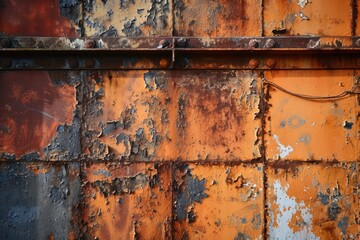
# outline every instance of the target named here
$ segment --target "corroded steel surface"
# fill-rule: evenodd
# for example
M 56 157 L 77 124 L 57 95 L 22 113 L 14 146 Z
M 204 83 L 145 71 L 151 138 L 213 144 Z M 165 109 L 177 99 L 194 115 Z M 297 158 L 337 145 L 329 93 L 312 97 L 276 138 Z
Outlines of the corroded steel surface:
M 81 2 L 74 0 L 36 0 L 26 1 L 0 0 L 0 33 L 12 36 L 48 36 L 59 37 L 63 36 L 70 37 L 81 36 L 81 30 L 79 25 L 82 19 Z
M 358 167 L 355 163 L 349 164 L 316 165 L 312 164 L 288 164 L 275 164 L 267 169 L 268 186 L 267 193 L 268 198 L 267 203 L 269 207 L 268 216 L 268 233 L 272 239 L 358 239 L 359 235 L 359 202 L 358 187 L 359 171 Z
M 262 239 L 264 224 L 263 217 L 264 211 L 263 200 L 264 202 L 263 171 L 262 164 L 225 166 L 223 165 L 200 165 L 191 164 L 187 165 L 180 165 L 175 168 L 174 197 L 174 239 Z
M 76 158 L 79 153 L 79 124 L 74 117 L 76 105 L 76 91 L 74 83 L 66 84 L 66 82 L 71 81 L 71 74 L 62 76 L 60 72 L 32 71 L 25 71 L 21 72 L 0 72 L 0 79 L 1 86 L 0 91 L 0 124 L 1 128 L 0 143 L 0 151 L 2 158 L 9 159 L 21 158 L 30 160 L 42 158 L 64 160 Z M 66 144 L 62 141 L 68 141 Z
M 331 3 L 326 0 L 315 0 L 317 1 L 303 0 L 286 1 L 280 0 L 264 0 L 264 35 L 269 36 L 278 34 L 285 35 L 310 35 L 333 36 L 348 36 L 352 35 L 352 6 L 352 0 L 332 0 Z
M 244 160 L 256 159 L 260 157 L 259 147 L 261 142 L 259 136 L 260 126 L 259 111 L 259 92 L 257 76 L 251 72 L 233 71 L 204 71 L 200 72 L 154 71 L 136 71 L 118 72 L 110 71 L 104 72 L 88 73 L 87 81 L 90 85 L 86 91 L 89 94 L 83 135 L 87 137 L 84 151 L 91 159 L 122 159 L 132 161 L 161 160 L 208 160 L 231 161 L 239 159 Z
M 267 158 L 273 160 L 283 159 L 337 161 L 353 162 L 359 160 L 359 125 L 357 117 L 359 113 L 359 106 L 355 96 L 347 96 L 343 98 L 330 100 L 304 99 L 300 97 L 292 96 L 270 86 L 269 89 L 269 108 L 266 129 L 267 133 L 265 137 L 266 141 Z M 339 94 L 348 89 L 358 88 L 359 81 L 357 75 L 354 71 L 312 70 L 308 71 L 281 71 L 265 72 L 265 78 L 295 93 L 319 96 L 327 96 Z
M 0 1 L 0 192 L 0 239 L 307 239 L 359 239 L 360 84 L 359 77 L 359 1 L 291 0 L 192 1 L 188 0 L 60 0 Z
M 171 229 L 172 183 L 171 174 L 172 170 L 170 165 L 137 163 L 129 165 L 122 165 L 118 163 L 110 163 L 102 164 L 86 164 L 83 167 L 83 182 L 82 187 L 83 203 L 86 207 L 83 213 L 83 227 L 82 234 L 85 239 L 168 239 L 171 237 Z
M 79 239 L 80 217 L 80 196 L 81 184 L 79 175 L 80 173 L 80 167 L 79 163 L 68 163 L 64 164 L 60 163 L 8 163 L 2 162 L 0 165 L 0 187 L 1 191 L 0 206 L 0 239 Z

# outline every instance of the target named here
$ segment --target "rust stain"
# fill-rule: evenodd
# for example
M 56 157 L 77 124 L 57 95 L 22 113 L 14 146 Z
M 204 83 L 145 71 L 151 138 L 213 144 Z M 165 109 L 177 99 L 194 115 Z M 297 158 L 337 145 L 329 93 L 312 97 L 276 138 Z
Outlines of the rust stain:
M 180 36 L 224 37 L 247 36 L 261 36 L 261 1 L 257 0 L 251 1 L 247 0 L 235 1 L 230 0 L 198 2 L 186 0 L 174 0 L 175 23 L 174 27 L 175 35 Z
M 76 103 L 74 87 L 67 85 L 56 87 L 53 84 L 48 73 L 41 71 L 22 71 L 20 72 L 1 72 L 0 77 L 1 86 L 0 93 L 0 100 L 1 104 L 0 109 L 0 152 L 17 155 L 16 157 L 29 153 L 37 153 L 34 155 L 42 156 L 43 149 L 48 145 L 58 130 L 58 126 L 62 124 L 71 124 L 74 109 Z
M 87 207 L 83 215 L 83 219 L 85 224 L 83 235 L 86 238 L 113 239 L 136 239 L 140 238 L 155 239 L 167 239 L 170 237 L 171 205 L 171 168 L 167 165 L 159 165 L 139 163 L 126 166 L 115 163 L 107 164 L 94 164 L 84 168 L 83 192 L 84 196 L 84 203 Z M 115 180 L 116 184 L 112 184 Z
M 87 135 L 97 137 L 89 140 L 87 152 L 97 158 L 110 158 L 114 157 L 133 161 L 156 160 L 232 160 L 236 159 L 249 160 L 260 157 L 258 133 L 260 126 L 260 119 L 255 118 L 259 111 L 259 92 L 257 84 L 257 76 L 247 72 L 229 71 L 199 72 L 133 71 L 127 72 L 113 72 L 99 76 L 99 80 L 94 80 L 89 98 L 92 105 L 87 122 Z M 99 147 L 105 150 L 100 152 Z
M 165 0 L 155 1 L 151 1 L 147 0 L 143 1 L 138 0 L 130 1 L 104 1 L 97 0 L 85 2 L 85 19 L 84 24 L 86 36 L 114 37 L 129 36 L 135 37 L 144 36 L 170 36 L 172 32 L 172 18 L 170 1 Z
M 289 95 L 277 89 L 270 88 L 269 111 L 267 115 L 272 118 L 266 122 L 267 135 L 265 135 L 267 158 L 273 160 L 284 159 L 305 160 L 342 161 L 356 161 L 358 158 L 357 122 L 356 116 L 358 107 L 354 96 L 326 101 L 311 101 Z M 354 84 L 354 71 L 342 70 L 333 71 L 327 70 L 316 71 L 310 70 L 308 71 L 282 71 L 266 72 L 266 78 L 276 83 L 293 92 L 317 96 L 326 96 L 339 94 L 345 90 L 352 89 Z
M 79 21 L 81 17 L 80 6 L 79 1 L 59 0 L 54 0 L 48 1 L 45 5 L 43 0 L 35 0 L 31 1 L 0 1 L 0 32 L 1 32 L 7 35 L 26 36 L 44 36 L 59 37 L 63 36 L 72 37 L 80 36 Z
M 296 0 L 292 1 L 274 0 L 264 0 L 264 36 L 281 35 L 309 35 L 332 36 L 351 36 L 352 20 L 351 0 L 333 0 L 330 5 L 327 0 L 309 1 Z
M 359 204 L 359 199 L 353 189 L 356 188 L 358 177 L 358 168 L 356 163 L 351 163 L 347 164 L 321 165 L 307 164 L 298 164 L 289 172 L 276 168 L 270 167 L 267 172 L 267 176 L 269 183 L 269 187 L 267 191 L 269 211 L 268 220 L 269 224 L 268 231 L 271 237 L 281 239 L 296 238 L 327 239 L 357 239 L 360 234 L 356 218 Z
M 174 201 L 174 239 L 191 239 L 195 238 L 204 239 L 217 238 L 228 239 L 261 239 L 263 226 L 263 203 L 262 164 L 254 165 L 229 166 L 219 165 L 197 165 L 193 164 L 187 165 L 184 164 L 176 166 L 175 172 Z M 239 236 L 247 236 L 243 238 Z

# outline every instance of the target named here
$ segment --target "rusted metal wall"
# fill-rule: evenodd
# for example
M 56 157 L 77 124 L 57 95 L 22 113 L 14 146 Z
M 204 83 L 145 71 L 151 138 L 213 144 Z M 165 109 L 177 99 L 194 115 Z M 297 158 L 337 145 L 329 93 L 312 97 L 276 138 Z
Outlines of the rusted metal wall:
M 0 191 L 0 239 L 278 239 L 360 239 L 359 181 L 360 99 L 359 55 L 360 51 L 358 1 L 354 0 L 291 0 L 192 1 L 188 0 L 60 0 L 12 1 L 0 0 Z

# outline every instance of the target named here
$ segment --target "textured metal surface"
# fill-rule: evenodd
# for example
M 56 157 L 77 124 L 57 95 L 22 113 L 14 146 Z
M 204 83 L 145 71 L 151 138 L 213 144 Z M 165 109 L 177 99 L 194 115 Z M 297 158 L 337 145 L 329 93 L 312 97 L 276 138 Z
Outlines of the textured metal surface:
M 351 96 L 339 99 L 329 100 L 307 100 L 299 97 L 291 96 L 276 89 L 270 87 L 269 92 L 269 108 L 266 129 L 267 133 L 265 137 L 266 141 L 267 154 L 267 158 L 273 160 L 284 159 L 307 160 L 338 161 L 357 161 L 359 158 L 359 125 L 357 117 L 359 113 L 359 105 L 355 96 Z M 358 88 L 359 82 L 357 75 L 354 71 L 330 71 L 332 70 L 322 71 L 286 71 L 266 72 L 265 77 L 291 91 L 305 94 L 326 96 L 338 94 L 342 92 L 346 89 Z
M 5 163 L 3 161 L 0 165 L 0 189 L 2 195 L 0 199 L 0 235 L 1 239 L 79 239 L 80 217 L 80 190 L 81 186 L 80 177 L 80 169 L 78 163 L 68 163 L 64 164 L 58 163 Z
M 60 72 L 32 71 L 25 71 L 15 72 L 12 71 L 8 72 L 0 72 L 0 99 L 1 103 L 0 108 L 0 157 L 7 160 L 22 159 L 31 160 L 42 159 L 67 160 L 76 159 L 80 153 L 80 138 L 79 131 L 80 127 L 79 116 L 76 107 L 77 100 L 76 95 L 77 90 L 76 87 L 80 82 L 78 73 L 72 73 L 64 74 Z
M 131 161 L 166 160 L 209 160 L 230 161 L 239 159 L 244 160 L 252 160 L 260 157 L 259 145 L 260 141 L 258 136 L 260 128 L 259 109 L 259 93 L 257 76 L 251 72 L 233 71 L 205 71 L 201 72 L 153 71 L 110 71 L 106 72 L 87 73 L 87 80 L 90 84 L 87 89 L 88 97 L 83 136 L 87 136 L 83 151 L 92 159 L 119 159 Z
M 267 169 L 267 177 L 269 186 L 267 190 L 267 194 L 268 198 L 267 203 L 269 207 L 268 216 L 268 232 L 271 239 L 358 239 L 360 235 L 359 230 L 359 198 L 358 187 L 359 171 L 357 163 L 347 164 L 321 164 L 317 165 L 311 164 L 286 164 L 276 163 Z
M 359 30 L 359 0 L 291 0 L 192 1 L 188 0 L 60 0 L 10 1 L 0 0 L 0 190 L 0 239 L 305 239 L 360 239 L 359 188 L 360 131 Z
M 46 1 L 42 0 L 22 1 L 14 1 L 0 0 L 0 36 L 2 34 L 13 36 L 48 36 L 59 37 L 63 36 L 70 37 L 81 36 L 81 28 L 80 28 L 82 16 L 81 3 L 76 0 L 52 0 Z

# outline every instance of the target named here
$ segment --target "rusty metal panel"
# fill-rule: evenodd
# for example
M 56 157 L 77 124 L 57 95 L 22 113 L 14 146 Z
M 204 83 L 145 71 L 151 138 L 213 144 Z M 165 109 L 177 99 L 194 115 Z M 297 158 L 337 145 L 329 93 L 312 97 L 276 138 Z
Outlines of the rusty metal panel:
M 280 35 L 306 35 L 329 36 L 351 36 L 352 32 L 353 22 L 352 18 L 353 12 L 353 1 L 349 0 L 334 0 L 330 2 L 327 0 L 318 0 L 314 1 L 304 0 L 295 0 L 291 1 L 277 0 L 264 0 L 264 23 L 263 27 L 265 36 Z
M 82 9 L 80 1 L 74 0 L 50 0 L 14 1 L 2 0 L 0 3 L 0 36 L 2 34 L 14 36 L 41 36 L 64 37 L 72 37 L 81 36 L 81 29 Z
M 68 160 L 77 158 L 80 153 L 80 121 L 77 110 L 77 91 L 76 87 L 81 81 L 76 73 L 71 72 L 67 73 L 42 71 L 4 71 L 0 73 L 0 82 L 1 86 L 0 91 L 0 158 L 7 160 L 23 159 L 27 160 L 46 159 Z
M 84 152 L 90 159 L 120 159 L 128 161 L 167 160 L 213 160 L 224 161 L 243 160 L 247 161 L 260 157 L 260 140 L 259 93 L 257 75 L 248 71 L 110 71 L 104 72 L 89 73 L 87 77 L 88 86 L 86 91 L 87 103 L 84 131 L 83 135 L 87 137 L 84 144 Z
M 222 165 L 207 165 L 184 164 L 175 166 L 174 193 L 174 239 L 264 239 L 263 233 L 264 221 L 263 217 L 264 209 L 263 203 L 264 199 L 263 174 L 263 169 L 262 164 L 246 165 L 234 165 L 230 166 Z
M 172 170 L 170 165 L 137 163 L 129 165 L 122 165 L 118 163 L 101 163 L 97 164 L 84 164 L 83 169 L 83 181 L 82 185 L 83 201 L 85 206 L 83 214 L 83 220 L 84 224 L 82 232 L 83 238 L 88 239 L 170 239 L 171 235 L 171 219 L 172 183 L 171 174 Z
M 358 164 L 354 163 L 344 164 L 311 164 L 307 163 L 303 164 L 286 164 L 276 163 L 267 169 L 268 188 L 267 188 L 268 220 L 268 229 L 269 239 L 359 239 L 360 235 L 359 226 L 359 219 Z
M 267 159 L 273 160 L 284 159 L 307 160 L 338 161 L 355 161 L 359 160 L 359 138 L 358 134 L 359 126 L 358 118 L 359 108 L 358 100 L 357 96 L 352 95 L 331 99 L 305 99 L 300 96 L 293 96 L 269 85 L 269 91 L 268 110 L 266 122 L 266 133 L 265 138 Z M 307 71 L 273 71 L 265 72 L 265 78 L 294 93 L 316 96 L 328 96 L 341 94 L 345 91 L 358 88 L 359 81 L 354 71 L 348 70 L 309 70 Z
M 111 37 L 131 36 L 135 37 L 144 36 L 172 36 L 172 8 L 171 1 L 167 0 L 154 1 L 148 0 L 116 1 L 90 0 L 92 1 L 84 1 L 84 28 L 86 36 Z
M 174 35 L 179 36 L 192 36 L 215 37 L 257 36 L 262 36 L 262 1 L 258 0 L 247 0 L 235 1 L 229 0 L 213 1 L 215 0 L 207 1 L 174 0 Z M 212 43 L 210 39 L 203 39 L 203 42 L 209 45 Z
M 0 162 L 0 190 L 2 195 L 0 198 L 0 239 L 79 239 L 80 209 L 79 207 L 80 201 L 80 174 L 79 163 L 68 163 L 64 164 L 54 163 L 11 163 Z

